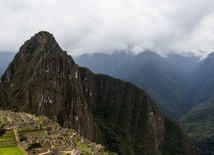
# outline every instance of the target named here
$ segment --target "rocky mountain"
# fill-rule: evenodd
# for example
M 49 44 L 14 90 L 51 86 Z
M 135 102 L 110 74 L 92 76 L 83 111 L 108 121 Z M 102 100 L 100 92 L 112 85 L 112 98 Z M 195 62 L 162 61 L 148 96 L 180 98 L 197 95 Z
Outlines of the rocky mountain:
M 88 139 L 102 144 L 111 151 L 121 154 L 196 154 L 194 147 L 186 135 L 178 124 L 161 113 L 154 102 L 147 93 L 130 83 L 126 82 L 101 74 L 95 74 L 86 68 L 79 67 L 67 53 L 61 49 L 51 34 L 47 32 L 41 31 L 25 42 L 1 78 L 1 85 L 10 98 L 17 104 L 15 111 L 22 111 L 39 115 L 44 115 L 58 122 L 61 126 L 75 129 L 81 135 Z
M 196 66 L 199 61 L 196 57 L 185 57 L 174 55 L 170 55 L 166 57 L 162 57 L 154 52 L 148 50 L 143 52 L 136 55 L 129 53 L 122 52 L 111 55 L 101 54 L 101 56 L 97 54 L 85 55 L 75 58 L 76 62 L 80 65 L 89 67 L 93 71 L 102 73 L 110 75 L 133 83 L 139 87 L 147 91 L 155 101 L 158 105 L 162 112 L 166 113 L 165 114 L 177 119 L 184 115 L 190 108 L 191 104 L 190 92 L 187 83 L 187 73 Z M 101 57 L 100 61 L 97 60 Z M 180 68 L 177 66 L 182 66 Z M 183 67 L 186 65 L 187 67 Z M 112 71 L 116 71 L 113 73 Z
M 16 53 L 14 52 L 0 52 L 0 78 L 5 71 L 9 64 L 12 60 Z
M 86 104 L 85 98 L 81 96 L 82 89 L 81 84 L 81 80 L 79 77 L 79 67 L 74 62 L 71 57 L 68 56 L 66 52 L 61 49 L 51 34 L 43 32 L 37 34 L 24 44 L 16 55 L 3 75 L 1 84 L 9 93 L 13 100 L 17 101 L 17 105 L 19 111 L 24 111 L 40 115 L 44 114 L 50 118 L 56 120 L 58 120 L 63 127 L 67 127 L 74 128 L 90 140 L 95 140 L 97 135 L 94 133 L 96 129 L 91 113 Z

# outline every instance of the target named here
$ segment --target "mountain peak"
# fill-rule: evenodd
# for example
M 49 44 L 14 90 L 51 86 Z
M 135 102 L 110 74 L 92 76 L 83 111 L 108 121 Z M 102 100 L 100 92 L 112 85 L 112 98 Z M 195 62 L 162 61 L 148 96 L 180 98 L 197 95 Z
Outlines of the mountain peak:
M 25 56 L 26 55 L 30 55 L 36 52 L 49 52 L 54 51 L 54 52 L 58 51 L 62 51 L 62 50 L 56 41 L 53 35 L 50 33 L 46 31 L 40 31 L 33 36 L 22 45 L 18 53 L 20 53 L 22 58 L 22 60 Z
M 41 31 L 36 34 L 35 35 L 45 36 L 49 36 L 53 37 L 53 35 L 47 31 Z
M 40 43 L 46 43 L 47 41 L 56 42 L 56 41 L 53 35 L 50 33 L 46 31 L 41 31 L 37 33 L 32 37 L 31 37 L 30 41 L 32 38 L 32 40 L 36 40 Z
M 32 39 L 50 39 L 55 40 L 54 36 L 50 33 L 46 31 L 39 31 L 39 32 L 35 34 L 35 35 L 30 38 Z

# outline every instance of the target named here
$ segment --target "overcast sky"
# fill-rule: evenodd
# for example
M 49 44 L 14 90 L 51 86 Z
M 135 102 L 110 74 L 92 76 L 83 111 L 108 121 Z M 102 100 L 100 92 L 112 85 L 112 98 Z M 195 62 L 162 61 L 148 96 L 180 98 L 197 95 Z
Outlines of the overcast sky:
M 19 47 L 28 39 L 36 33 L 42 30 L 48 31 L 53 34 L 62 48 L 72 55 L 79 55 L 83 53 L 103 52 L 110 53 L 116 50 L 130 50 L 136 53 L 148 48 L 163 53 L 167 53 L 172 51 L 178 53 L 184 53 L 193 52 L 197 54 L 208 53 L 214 51 L 214 0 L 0 0 L 0 51 L 18 51 Z

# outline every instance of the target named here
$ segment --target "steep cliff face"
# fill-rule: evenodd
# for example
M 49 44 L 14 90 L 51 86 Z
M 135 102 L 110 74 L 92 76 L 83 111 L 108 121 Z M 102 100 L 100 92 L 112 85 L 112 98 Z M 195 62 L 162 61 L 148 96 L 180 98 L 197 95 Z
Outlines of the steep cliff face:
M 72 128 L 88 139 L 101 143 L 107 147 L 111 151 L 115 151 L 122 154 L 195 154 L 194 148 L 189 140 L 182 131 L 179 125 L 168 119 L 161 113 L 149 95 L 132 84 L 104 75 L 98 75 L 94 74 L 88 69 L 78 67 L 67 53 L 61 49 L 51 34 L 47 32 L 40 32 L 29 40 L 22 46 L 12 62 L 2 77 L 1 86 L 8 91 L 11 98 L 17 102 L 17 110 L 40 115 L 45 115 L 59 122 L 61 126 Z M 175 129 L 179 130 L 178 134 L 170 131 L 176 131 Z M 178 139 L 177 137 L 183 137 Z
M 0 86 L 0 105 L 1 109 L 9 109 L 13 110 L 17 108 L 14 107 L 16 106 L 14 101 L 13 101 L 4 89 Z
M 81 74 L 81 78 L 83 81 L 83 86 L 84 94 L 91 109 L 96 122 L 101 130 L 102 139 L 102 143 L 112 150 L 126 154 L 136 154 L 134 153 L 143 154 L 149 150 L 153 153 L 161 153 L 161 149 L 164 137 L 165 126 L 164 125 L 164 116 L 160 112 L 157 107 L 150 98 L 145 92 L 139 89 L 130 83 L 126 83 L 120 80 L 115 79 L 105 75 L 96 75 L 92 73 L 86 68 L 80 68 Z
M 191 59 L 186 57 L 186 61 L 182 61 L 185 57 L 179 59 L 179 58 L 175 56 L 169 56 L 168 59 L 171 57 L 171 62 L 167 60 L 167 58 L 161 56 L 154 52 L 149 50 L 146 50 L 136 55 L 129 53 L 121 52 L 115 53 L 111 55 L 103 54 L 86 54 L 78 57 L 74 57 L 74 59 L 78 64 L 82 66 L 87 67 L 96 73 L 101 73 L 105 74 L 131 82 L 140 88 L 146 91 L 152 98 L 158 106 L 163 113 L 173 118 L 177 119 L 184 115 L 189 109 L 191 104 L 190 101 L 190 93 L 187 86 L 186 82 L 187 82 L 185 74 L 186 70 L 188 71 L 195 65 L 191 65 Z M 181 67 L 180 61 L 189 67 L 183 67 L 182 73 L 180 67 L 176 67 L 176 64 Z
M 45 115 L 52 119 L 56 120 L 64 127 L 73 128 L 86 137 L 92 140 L 96 139 L 95 129 L 93 119 L 82 94 L 81 81 L 78 77 L 79 75 L 79 69 L 70 56 L 68 56 L 66 52 L 61 49 L 51 34 L 46 32 L 40 32 L 34 36 L 23 45 L 2 77 L 2 86 L 8 90 L 12 98 L 18 102 L 18 110 L 41 115 Z

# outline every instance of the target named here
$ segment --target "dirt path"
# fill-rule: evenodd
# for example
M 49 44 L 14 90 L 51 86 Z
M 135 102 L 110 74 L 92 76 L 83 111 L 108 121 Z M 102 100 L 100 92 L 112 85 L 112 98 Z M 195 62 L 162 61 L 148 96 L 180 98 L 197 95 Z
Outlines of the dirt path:
M 37 155 L 44 155 L 51 152 L 50 149 L 46 152 L 40 153 Z
M 70 155 L 80 155 L 81 154 L 79 150 L 72 149 L 74 150 L 70 151 L 61 151 L 64 153 L 68 153 L 66 154 L 70 153 Z
M 7 116 L 7 120 L 12 124 L 12 120 L 8 117 Z
M 17 145 L 17 147 L 25 154 L 23 155 L 28 155 L 28 153 L 21 145 Z

